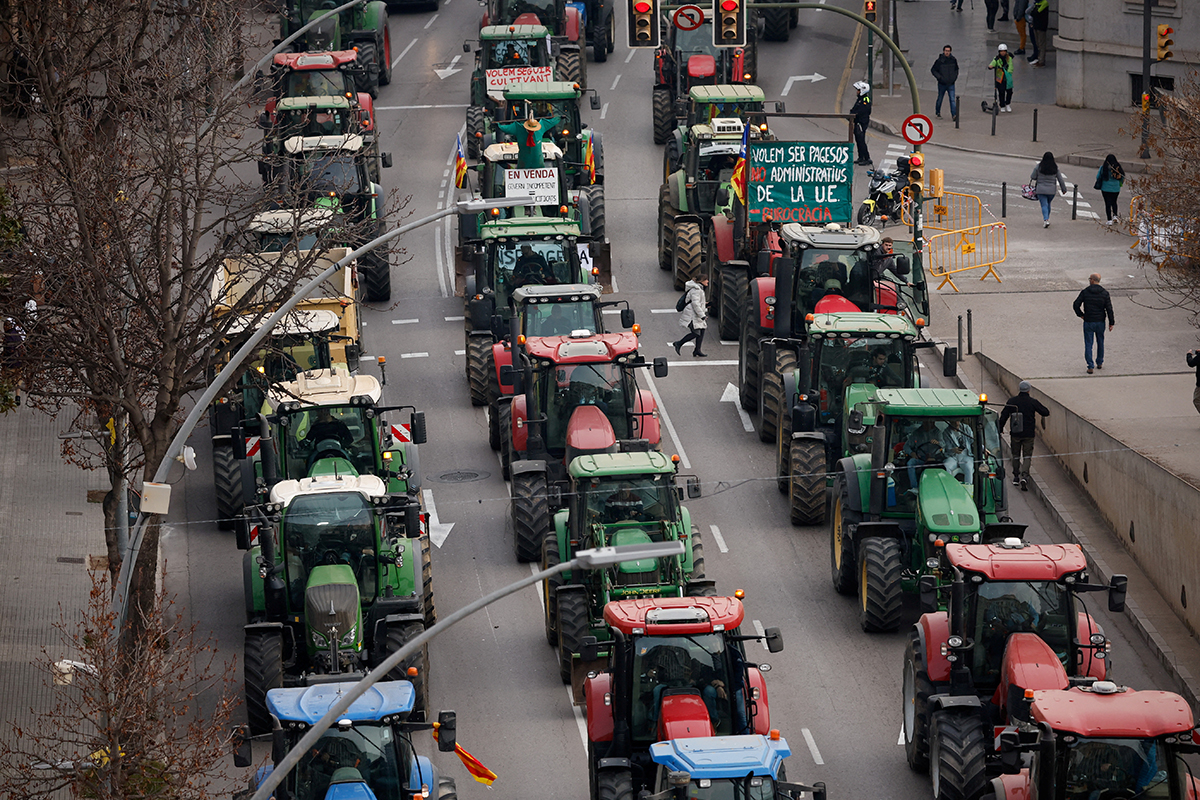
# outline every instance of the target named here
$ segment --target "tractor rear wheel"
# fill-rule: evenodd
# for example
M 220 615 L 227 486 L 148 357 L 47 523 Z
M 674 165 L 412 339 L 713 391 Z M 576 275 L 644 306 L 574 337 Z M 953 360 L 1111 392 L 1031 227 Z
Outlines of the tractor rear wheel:
M 980 720 L 976 715 L 954 713 L 949 711 L 938 711 L 933 715 L 930 734 L 930 766 L 932 786 L 935 800 L 973 800 L 983 793 L 987 787 L 985 738 Z
M 457 800 L 456 782 L 451 776 L 439 776 L 438 783 L 437 800 Z
M 583 81 L 580 52 L 573 50 L 566 50 L 559 53 L 557 60 L 556 69 L 557 80 L 569 83 L 579 83 L 581 88 L 585 88 Z
M 666 144 L 675 125 L 675 118 L 670 93 L 667 88 L 655 88 L 652 94 L 653 140 L 656 145 Z
M 358 55 L 357 63 L 364 65 L 365 69 L 358 75 L 360 81 L 359 90 L 370 94 L 373 98 L 377 97 L 380 83 L 380 75 L 376 44 L 372 41 L 364 41 L 357 44 Z
M 415 691 L 413 714 L 415 719 L 423 720 L 427 718 L 429 705 L 428 644 L 423 644 L 412 654 L 403 660 L 388 673 L 387 680 L 397 681 L 406 680 L 411 682 Z M 385 639 L 381 647 L 377 644 L 377 666 L 425 631 L 422 623 L 408 622 L 387 625 Z M 410 676 L 407 671 L 411 668 L 416 668 L 417 676 Z
M 488 334 L 468 334 L 466 346 L 466 367 L 470 398 L 473 407 L 486 405 L 488 401 L 490 366 L 492 359 L 492 337 Z
M 244 507 L 244 501 L 240 463 L 234 458 L 232 445 L 222 444 L 214 444 L 212 450 L 212 458 L 214 478 L 214 491 L 217 515 L 217 525 L 220 530 L 232 530 Z
M 780 411 L 784 403 L 783 392 L 783 374 L 795 370 L 797 362 L 796 354 L 788 350 L 776 350 L 774 367 L 768 370 L 763 370 L 762 379 L 759 435 L 761 442 L 775 443 L 777 435 L 777 425 Z
M 557 617 L 559 664 L 560 676 L 564 684 L 570 685 L 572 680 L 573 655 L 580 651 L 582 640 L 588 633 L 588 620 L 587 597 L 582 593 L 577 591 L 565 592 L 557 601 Z
M 390 272 L 390 264 L 387 251 L 382 247 L 362 256 L 358 263 L 358 271 L 364 287 L 364 297 L 369 302 L 385 302 L 390 300 L 391 295 Z M 377 235 L 382 235 L 383 231 L 379 230 Z
M 670 205 L 669 190 L 665 183 L 660 187 L 659 198 L 659 265 L 661 270 L 671 270 L 673 265 L 672 261 L 673 257 L 675 238 L 675 218 L 679 211 Z
M 604 193 L 604 188 L 602 184 L 585 186 L 580 192 L 581 195 L 586 195 L 588 199 L 587 206 L 590 235 L 598 240 L 602 240 L 606 234 L 606 213 Z
M 387 27 L 386 12 L 383 20 L 383 46 L 381 52 L 382 60 L 379 67 L 379 83 L 381 86 L 390 84 L 392 75 L 390 31 Z
M 679 139 L 671 134 L 668 138 L 664 152 L 664 182 L 668 180 L 670 175 L 681 168 L 680 162 L 681 156 Z
M 743 409 L 747 411 L 754 411 L 758 405 L 760 390 L 760 361 L 761 345 L 756 333 L 749 324 L 744 326 L 740 340 L 738 372 L 739 376 L 739 400 Z
M 512 450 L 511 403 L 498 403 L 499 413 L 500 455 L 502 478 L 507 481 L 511 479 L 511 463 L 513 456 Z
M 696 280 L 699 276 L 703 255 L 701 230 L 698 222 L 679 222 L 675 227 L 675 246 L 673 252 L 673 277 L 675 289 L 679 290 L 683 289 L 686 282 Z
M 272 719 L 266 705 L 267 692 L 271 689 L 283 687 L 283 647 L 282 630 L 247 632 L 244 647 L 244 688 L 248 719 L 252 735 L 264 734 L 272 730 Z
M 432 547 L 429 535 L 425 534 L 419 538 L 419 548 L 421 556 L 422 602 L 424 618 L 424 623 L 426 628 L 432 627 L 437 621 L 437 616 L 433 588 L 433 575 L 431 559 Z
M 865 632 L 894 632 L 899 626 L 902 601 L 901 594 L 901 581 L 902 563 L 900 543 L 894 539 L 878 537 L 871 537 L 861 540 L 859 550 L 859 597 L 860 625 Z
M 788 9 L 765 9 L 760 12 L 764 16 L 765 24 L 763 38 L 767 41 L 787 42 L 790 37 L 790 13 Z
M 785 397 L 780 406 L 776 424 L 776 456 L 777 488 L 781 494 L 788 495 L 790 490 L 792 426 L 791 403 L 792 398 Z
M 488 407 L 488 417 L 489 445 L 492 450 L 499 452 L 502 446 L 498 404 L 494 403 L 490 403 Z
M 830 521 L 831 569 L 834 588 L 840 594 L 853 596 L 857 588 L 853 539 L 854 530 L 862 518 L 861 513 L 851 509 L 849 505 L 849 489 L 845 476 L 839 476 L 835 480 L 833 491 L 833 505 Z
M 718 308 L 719 330 L 720 338 L 727 341 L 736 341 L 742 326 L 742 311 L 745 307 L 749 281 L 747 271 L 739 268 L 723 268 L 720 272 L 720 302 Z
M 609 52 L 613 49 L 610 40 L 612 33 L 611 24 L 613 17 L 610 13 L 609 19 L 596 26 L 593 35 L 593 43 L 592 52 L 593 60 L 598 63 L 603 63 L 607 61 Z
M 919 635 L 914 631 L 909 634 L 902 681 L 904 741 L 907 760 L 911 769 L 919 773 L 927 772 L 929 768 L 929 728 L 930 722 L 929 699 L 934 693 L 934 687 L 924 666 L 924 656 Z
M 552 647 L 558 645 L 557 618 L 557 589 L 565 583 L 562 573 L 558 573 L 549 577 L 543 581 L 543 593 L 545 617 L 545 630 L 548 644 Z M 555 531 L 548 531 L 543 539 L 541 568 L 544 570 L 562 563 L 557 538 Z
M 627 770 L 605 770 L 597 774 L 597 800 L 633 800 L 634 792 L 631 772 Z
M 692 557 L 693 567 L 688 579 L 691 580 L 701 580 L 705 578 L 706 572 L 706 565 L 704 555 L 702 536 L 698 528 L 693 525 L 691 533 L 692 549 Z
M 512 476 L 512 519 L 514 534 L 514 551 L 519 562 L 531 562 L 540 560 L 543 538 L 546 534 L 550 521 L 546 475 L 541 472 L 526 472 Z
M 485 130 L 485 110 L 479 106 L 469 106 L 466 112 L 466 132 L 465 154 L 468 158 L 477 159 L 481 157 L 481 137 L 477 137 L 476 133 L 483 134 Z
M 789 502 L 791 523 L 800 526 L 824 523 L 826 499 L 826 463 L 824 442 L 816 439 L 792 439 L 790 448 Z

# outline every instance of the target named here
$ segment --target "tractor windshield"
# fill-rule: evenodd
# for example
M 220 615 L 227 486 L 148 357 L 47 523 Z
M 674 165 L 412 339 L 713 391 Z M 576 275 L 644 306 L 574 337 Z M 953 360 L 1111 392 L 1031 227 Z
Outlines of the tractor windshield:
M 362 192 L 364 188 L 354 156 L 349 154 L 335 152 L 318 155 L 310 160 L 305 189 L 322 194 L 332 193 L 338 196 Z
M 1106 739 L 1069 736 L 1059 738 L 1056 783 L 1066 788 L 1063 796 L 1069 800 L 1086 800 L 1090 798 L 1135 798 L 1139 799 L 1181 797 L 1189 795 L 1182 785 L 1187 775 L 1178 774 L 1180 784 L 1172 794 L 1167 748 L 1157 740 L 1120 738 Z
M 581 405 L 594 405 L 602 411 L 612 427 L 616 440 L 629 439 L 630 431 L 628 410 L 631 402 L 624 373 L 620 366 L 612 363 L 593 363 L 560 366 L 556 368 L 539 370 L 535 377 L 534 390 L 539 406 L 546 409 L 546 446 L 555 455 L 564 453 L 568 426 L 573 412 Z
M 318 232 L 303 233 L 299 238 L 288 234 L 260 234 L 258 253 L 275 253 L 282 252 L 286 249 L 293 249 L 303 252 L 315 249 L 318 241 Z
M 999 682 L 1003 656 L 1010 634 L 1020 632 L 1036 633 L 1053 650 L 1070 674 L 1074 674 L 1077 670 L 1072 658 L 1073 616 L 1071 612 L 1072 605 L 1064 585 L 1054 581 L 986 581 L 980 584 L 970 600 L 973 607 L 967 609 L 968 618 L 973 620 L 972 636 L 975 642 L 972 665 L 972 676 L 978 684 L 991 685 Z
M 294 497 L 284 515 L 282 526 L 283 551 L 286 559 L 287 579 L 292 608 L 303 608 L 307 576 L 319 564 L 349 564 L 359 581 L 360 597 L 368 600 L 376 595 L 375 577 L 376 573 L 374 518 L 370 501 L 359 492 L 323 492 Z
M 697 200 L 700 212 L 711 213 L 716 207 L 716 197 L 718 189 L 729 182 L 732 178 L 741 144 L 719 143 L 701 146 L 698 150 L 695 169 Z
M 307 109 L 292 109 L 281 114 L 279 122 L 282 133 L 281 138 L 285 140 L 294 136 L 302 136 L 307 137 L 341 135 L 351 130 L 355 119 L 349 110 L 341 108 L 314 108 Z
M 397 740 L 391 727 L 359 722 L 345 732 L 335 729 L 327 732 L 309 749 L 286 779 L 289 795 L 295 800 L 323 800 L 333 784 L 365 782 L 377 800 L 401 800 L 405 795 L 401 790 L 407 781 L 407 760 L 397 757 L 408 746 Z
M 889 512 L 914 513 L 920 479 L 926 469 L 944 469 L 966 486 L 978 505 L 983 496 L 983 483 L 988 474 L 979 470 L 982 458 L 995 452 L 992 448 L 993 441 L 998 441 L 998 434 L 986 430 L 990 424 L 994 430 L 994 422 L 990 417 L 976 416 L 919 416 L 913 417 L 891 416 L 888 420 L 888 457 L 895 467 L 888 481 L 886 504 Z M 959 513 L 958 525 L 978 525 L 980 520 L 965 520 Z
M 573 240 L 559 239 L 540 240 L 501 241 L 489 250 L 488 273 L 492 275 L 497 307 L 507 307 L 512 290 L 527 285 L 552 285 L 579 281 L 578 256 Z
M 598 477 L 580 481 L 579 488 L 584 493 L 588 522 L 609 524 L 625 521 L 655 522 L 662 521 L 674 521 L 676 517 L 674 498 L 673 482 L 670 475 L 635 475 Z
M 585 330 L 593 334 L 598 331 L 595 305 L 590 301 L 579 301 L 575 302 L 559 302 L 529 305 L 523 310 L 524 332 L 527 337 L 567 336 L 578 330 Z
M 840 420 L 846 388 L 855 383 L 872 384 L 881 388 L 910 386 L 908 375 L 912 365 L 906 362 L 906 343 L 900 339 L 883 339 L 865 338 L 853 339 L 835 338 L 832 334 L 827 338 L 822 339 L 816 349 L 815 369 L 818 373 L 813 377 L 819 392 L 819 411 L 821 424 L 836 423 Z
M 288 73 L 282 88 L 282 97 L 292 97 L 343 96 L 348 92 L 354 92 L 354 86 L 348 75 L 340 70 L 323 69 L 325 70 L 293 70 Z
M 526 66 L 546 66 L 547 62 L 540 55 L 538 44 L 541 40 L 498 40 L 486 42 L 484 46 L 485 51 L 485 67 L 491 69 Z
M 631 718 L 633 739 L 640 741 L 656 741 L 660 732 L 659 721 L 667 700 L 672 696 L 689 695 L 700 697 L 708 711 L 715 735 L 730 735 L 743 732 L 746 725 L 743 683 L 744 665 L 740 650 L 727 651 L 721 634 L 711 633 L 689 636 L 641 636 L 634 643 L 633 685 L 631 694 L 632 710 Z
M 365 408 L 358 406 L 320 406 L 307 408 L 289 413 L 280 420 L 287 420 L 281 431 L 282 448 L 281 459 L 285 478 L 296 479 L 312 476 L 314 470 L 324 474 L 373 474 L 376 469 L 374 440 L 371 434 L 371 421 L 365 417 Z
M 707 20 L 696 29 L 689 31 L 677 27 L 674 31 L 674 48 L 683 55 L 699 53 L 712 55 L 719 59 L 721 48 L 716 47 L 713 43 L 712 23 Z

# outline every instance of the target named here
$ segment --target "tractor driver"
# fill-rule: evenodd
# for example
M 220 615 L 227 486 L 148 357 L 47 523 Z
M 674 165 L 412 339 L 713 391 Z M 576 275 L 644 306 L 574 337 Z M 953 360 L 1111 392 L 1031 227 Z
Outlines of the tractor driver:
M 902 386 L 902 382 L 898 376 L 895 367 L 888 362 L 889 354 L 887 348 L 877 348 L 872 352 L 870 371 L 870 382 L 881 388 Z
M 547 284 L 553 282 L 553 277 L 550 273 L 548 264 L 543 256 L 533 250 L 530 244 L 522 244 L 514 271 L 515 286 L 519 287 L 530 284 Z
M 711 665 L 707 666 L 691 656 L 684 648 L 675 646 L 659 646 L 653 654 L 657 664 L 647 675 L 657 682 L 653 689 L 649 719 L 657 721 L 664 696 L 672 689 L 694 690 L 699 693 L 709 712 L 710 718 L 715 728 L 718 722 L 719 712 L 717 700 L 728 701 L 728 694 L 725 683 Z
M 333 416 L 332 410 L 328 408 L 318 408 L 317 413 L 317 421 L 311 425 L 305 438 L 315 446 L 325 440 L 333 439 L 337 441 L 344 447 L 349 448 L 354 442 L 354 437 L 346 424 Z
M 921 422 L 919 427 L 910 434 L 900 454 L 900 458 L 905 458 L 910 485 L 908 492 L 913 495 L 917 494 L 918 480 L 917 470 L 927 468 L 933 465 L 942 465 L 946 457 L 946 452 L 934 419 L 926 419 Z
M 621 483 L 617 491 L 608 497 L 605 503 L 604 522 L 609 523 L 640 520 L 643 518 L 644 504 L 642 498 L 635 492 L 632 484 L 626 481 Z

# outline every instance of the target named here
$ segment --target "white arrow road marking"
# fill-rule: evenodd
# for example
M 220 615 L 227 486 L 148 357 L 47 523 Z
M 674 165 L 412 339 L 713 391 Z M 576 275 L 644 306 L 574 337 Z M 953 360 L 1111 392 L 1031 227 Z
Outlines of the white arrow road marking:
M 810 730 L 802 727 L 801 732 L 809 748 L 816 765 L 823 765 L 824 763 Z
M 904 728 L 903 723 L 901 725 L 899 738 L 897 744 L 900 745 L 904 745 L 905 743 Z
M 455 523 L 440 523 L 437 510 L 431 490 L 425 489 L 422 493 L 427 510 L 427 525 L 431 543 L 440 548 L 450 533 Z
M 434 70 L 440 79 L 444 79 L 462 70 L 461 68 L 457 68 L 456 65 L 461 58 L 461 54 L 454 56 L 448 67 Z
M 719 551 L 722 553 L 728 553 L 728 547 L 724 539 L 718 526 L 714 525 L 710 525 L 710 529 L 712 533 L 714 541 L 717 543 Z
M 754 431 L 753 424 L 749 415 L 741 406 L 738 387 L 728 382 L 721 398 L 720 402 L 729 402 L 733 404 L 740 417 L 745 431 L 750 432 Z
M 815 84 L 815 83 L 826 79 L 826 76 L 816 73 L 809 75 L 790 76 L 787 81 L 783 90 L 780 96 L 787 96 L 793 84 L 798 81 L 808 81 Z

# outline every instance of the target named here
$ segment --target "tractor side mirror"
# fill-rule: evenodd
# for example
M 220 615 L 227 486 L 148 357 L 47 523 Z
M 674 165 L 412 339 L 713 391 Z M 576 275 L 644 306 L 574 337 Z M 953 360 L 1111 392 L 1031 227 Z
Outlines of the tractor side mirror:
M 662 378 L 667 376 L 668 372 L 668 366 L 666 358 L 659 357 L 654 359 L 653 360 L 653 375 L 657 378 Z
M 902 254 L 894 256 L 893 263 L 892 272 L 898 276 L 905 276 L 909 274 L 911 270 L 911 262 L 908 256 Z
M 782 101 L 775 101 L 774 105 L 776 113 L 785 113 L 785 103 Z
M 1016 774 L 1020 772 L 1021 764 L 1021 754 L 1019 734 L 1014 730 L 1001 732 L 1000 736 L 1001 770 L 1006 774 Z
M 438 749 L 442 752 L 455 752 L 457 743 L 456 738 L 456 712 L 452 710 L 444 710 L 439 712 L 438 717 Z
M 391 153 L 382 153 L 381 158 L 382 166 L 385 168 L 391 168 L 393 165 L 393 159 Z
M 729 202 L 729 190 L 727 186 L 722 186 L 718 188 L 716 195 L 716 204 L 718 207 L 727 205 Z
M 958 351 L 958 347 L 946 347 L 943 351 L 943 375 L 946 377 L 955 377 L 957 373 Z
M 938 610 L 937 589 L 937 578 L 933 575 L 924 575 L 920 577 L 918 584 L 920 601 L 920 609 L 922 613 L 933 613 Z
M 269 114 L 264 112 L 257 117 L 257 126 L 263 130 L 267 130 L 271 128 L 271 122 Z
M 463 53 L 471 53 L 470 45 L 469 41 L 464 41 L 462 48 Z
M 424 444 L 427 440 L 427 431 L 424 411 L 415 411 L 410 418 L 411 437 L 414 444 Z
M 582 639 L 580 646 L 580 652 L 581 660 L 586 662 L 598 660 L 599 654 L 599 650 L 597 637 L 593 636 L 587 636 Z
M 599 97 L 594 93 L 590 98 L 589 102 L 591 110 L 600 110 L 601 104 Z
M 1110 612 L 1116 613 L 1124 611 L 1125 607 L 1128 580 L 1127 576 L 1118 574 L 1113 576 L 1109 585 L 1108 608 Z
M 689 499 L 693 499 L 701 497 L 701 484 L 698 476 L 688 476 L 686 480 L 686 492 Z
M 515 387 L 519 373 L 512 365 L 502 365 L 500 369 L 499 378 L 499 382 L 502 386 L 509 387 Z
M 770 274 L 771 266 L 771 251 L 767 250 L 761 250 L 756 254 L 755 271 L 756 276 L 760 277 L 764 277 Z
M 252 762 L 252 757 L 250 735 L 248 725 L 240 725 L 235 727 L 231 738 L 235 766 L 242 768 L 251 766 Z
M 864 415 L 860 409 L 855 409 L 850 412 L 848 418 L 847 429 L 849 433 L 857 435 L 861 434 L 865 432 Z
M 767 646 L 769 652 L 774 653 L 780 652 L 784 649 L 784 645 L 780 628 L 775 627 L 765 629 L 765 639 Z
M 236 425 L 231 431 L 231 447 L 233 456 L 235 460 L 244 460 L 247 456 L 245 441 L 245 435 L 244 428 L 240 425 Z
M 633 309 L 627 308 L 620 310 L 620 318 L 622 327 L 627 328 L 631 328 L 635 323 L 635 315 Z
M 407 538 L 415 539 L 421 537 L 419 505 L 414 502 L 405 506 L 403 519 Z
M 813 795 L 813 800 L 827 800 L 827 793 L 826 784 L 823 782 L 815 782 L 813 786 L 812 797 Z

